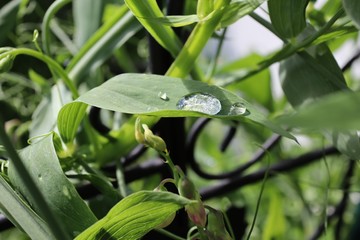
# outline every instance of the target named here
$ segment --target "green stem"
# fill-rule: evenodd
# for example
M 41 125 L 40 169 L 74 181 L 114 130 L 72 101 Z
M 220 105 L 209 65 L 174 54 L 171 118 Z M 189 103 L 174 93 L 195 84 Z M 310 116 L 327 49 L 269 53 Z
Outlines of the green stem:
M 38 188 L 25 167 L 18 154 L 11 142 L 5 131 L 4 125 L 5 123 L 3 113 L 0 113 L 0 139 L 10 157 L 10 158 L 13 163 L 16 170 L 24 183 L 26 188 L 31 192 L 34 199 L 38 206 L 43 206 L 39 210 L 44 220 L 48 225 L 54 236 L 58 239 L 70 239 L 70 237 L 66 231 L 58 226 L 62 226 L 49 207 L 44 197 L 41 192 Z
M 171 158 L 168 152 L 164 153 L 161 152 L 160 154 L 165 158 L 166 162 L 169 166 L 173 174 L 174 180 L 176 185 L 177 183 L 178 185 L 179 179 L 179 175 L 178 171 Z
M 187 240 L 174 234 L 170 232 L 163 229 L 156 229 L 154 230 L 172 239 L 177 240 Z
M 42 35 L 43 49 L 46 54 L 50 56 L 51 55 L 50 48 L 50 40 L 51 36 L 50 31 L 50 23 L 53 18 L 58 11 L 65 5 L 72 2 L 72 0 L 57 0 L 59 1 L 55 1 L 48 9 L 45 14 L 42 25 L 41 30 L 42 28 Z
M 178 56 L 172 64 L 166 73 L 167 76 L 177 77 L 181 78 L 185 78 L 193 67 L 197 58 L 216 29 L 226 9 L 227 8 L 222 7 L 215 11 L 213 15 L 208 19 L 199 22 L 195 27 Z M 225 0 L 220 2 L 226 2 Z
M 23 48 L 18 48 L 16 49 L 12 49 L 0 55 L 0 56 L 11 55 L 15 57 L 22 54 L 25 55 L 31 56 L 40 60 L 47 64 L 50 69 L 55 71 L 60 77 L 64 82 L 71 92 L 73 96 L 74 99 L 80 96 L 75 86 L 61 66 L 54 60 L 50 57 L 39 52 L 31 49 Z

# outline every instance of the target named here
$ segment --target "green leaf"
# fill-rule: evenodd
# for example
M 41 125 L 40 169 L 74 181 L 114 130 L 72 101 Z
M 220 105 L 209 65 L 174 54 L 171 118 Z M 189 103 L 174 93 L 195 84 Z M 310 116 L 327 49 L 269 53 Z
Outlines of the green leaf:
M 62 227 L 67 230 L 70 235 L 75 236 L 95 222 L 96 218 L 82 199 L 81 199 L 72 183 L 66 178 L 61 168 L 53 145 L 52 134 L 49 134 L 48 136 L 20 151 L 19 154 L 26 168 L 31 170 L 29 173 L 43 195 L 50 208 L 63 225 Z M 37 213 L 42 206 L 38 205 L 27 188 L 19 175 L 11 160 L 10 162 L 8 172 L 10 180 L 15 189 L 20 192 Z
M 312 48 L 312 49 L 298 53 L 286 59 L 280 63 L 280 79 L 282 83 L 282 87 L 287 98 L 293 106 L 298 106 L 306 101 L 315 99 L 327 94 L 347 88 L 341 71 L 328 47 L 324 45 L 320 45 Z
M 6 4 L 0 9 L 0 45 L 4 44 L 5 41 L 9 35 L 9 34 L 16 25 L 17 21 L 16 22 L 18 12 L 23 1 L 21 0 L 12 0 L 14 1 L 10 1 Z
M 339 132 L 335 131 L 332 135 L 332 139 L 334 144 L 340 152 L 341 152 L 347 155 L 352 160 L 359 160 L 360 158 L 360 144 L 359 137 L 357 133 L 353 131 L 343 131 Z
M 356 0 L 342 0 L 343 6 L 346 12 L 350 17 L 353 21 L 357 28 L 360 29 L 360 14 L 359 16 L 360 8 L 360 1 Z
M 152 20 L 164 18 L 164 15 L 158 6 L 156 0 L 139 1 L 137 0 L 125 0 L 125 2 L 128 7 L 141 24 L 161 46 L 168 50 L 174 58 L 179 52 L 182 46 L 180 39 L 178 38 L 176 34 L 170 26 L 166 26 L 162 24 L 158 24 L 158 23 Z
M 272 24 L 279 35 L 285 38 L 292 38 L 297 36 L 306 26 L 305 10 L 309 0 L 269 0 L 268 5 L 269 13 Z
M 260 6 L 260 5 L 269 0 L 233 0 L 227 7 L 226 11 L 221 20 L 219 28 L 224 28 L 232 24 L 241 18 L 245 16 L 253 11 Z
M 350 130 L 356 130 L 360 129 L 360 113 L 359 109 L 360 101 L 360 93 L 356 93 L 348 91 L 341 91 L 341 92 L 330 94 L 319 99 L 315 102 L 309 104 L 305 104 L 297 109 L 297 112 L 291 115 L 283 116 L 277 121 L 292 127 L 303 127 L 320 130 L 321 129 Z
M 96 31 L 99 27 L 101 22 L 104 4 L 104 1 L 92 0 L 74 0 L 73 3 L 74 31 L 75 29 L 74 36 L 74 41 L 77 47 L 81 47 Z M 91 19 L 91 21 L 88 20 Z
M 60 135 L 62 139 L 65 143 L 69 143 L 73 140 L 75 136 L 79 126 L 85 114 L 85 113 L 87 106 L 86 104 L 80 102 L 76 102 L 72 104 L 68 104 L 61 108 L 58 115 L 58 126 Z
M 97 222 L 75 238 L 76 240 L 109 239 L 115 239 L 134 240 L 139 239 L 151 230 L 159 226 L 170 217 L 178 210 L 186 205 L 191 203 L 192 201 L 175 194 L 168 192 L 141 191 L 130 195 L 122 200 L 111 209 L 106 216 Z
M 1 212 L 5 214 L 5 215 L 17 228 L 21 229 L 27 233 L 31 239 L 47 240 L 51 239 L 55 239 L 52 234 L 47 225 L 30 207 L 11 187 L 1 174 L 0 177 L 0 206 Z
M 111 20 L 108 20 L 82 47 L 77 54 L 71 61 L 66 69 L 69 74 L 70 78 L 76 81 L 80 81 L 81 78 L 92 69 L 99 66 L 109 57 L 113 54 L 114 49 L 120 47 L 139 31 L 141 26 L 124 5 L 122 8 L 118 10 Z
M 283 129 L 270 121 L 248 102 L 236 95 L 224 89 L 197 81 L 187 80 L 156 75 L 134 74 L 123 74 L 112 78 L 100 86 L 89 91 L 78 98 L 73 104 L 77 102 L 82 102 L 90 105 L 109 110 L 132 114 L 138 114 L 165 117 L 206 117 L 236 120 L 245 120 L 247 119 L 265 126 L 277 133 L 292 139 L 296 139 L 293 136 Z M 182 110 L 177 108 L 177 104 L 185 96 L 194 93 L 202 93 L 209 94 L 218 99 L 221 105 L 221 109 L 217 115 L 211 115 L 194 111 Z M 231 108 L 235 103 L 242 103 L 246 108 L 246 113 L 242 115 L 229 115 Z M 59 120 L 58 125 L 65 125 L 71 122 L 60 122 Z M 160 94 L 166 94 L 166 99 L 162 98 Z M 68 119 L 73 119 L 73 116 L 69 116 Z M 66 108 L 71 107 L 67 104 Z

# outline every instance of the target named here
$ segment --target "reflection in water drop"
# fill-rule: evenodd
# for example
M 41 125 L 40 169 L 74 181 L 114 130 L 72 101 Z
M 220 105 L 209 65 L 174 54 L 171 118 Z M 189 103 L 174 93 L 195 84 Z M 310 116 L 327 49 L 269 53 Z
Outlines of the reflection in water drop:
M 236 103 L 234 103 L 231 107 L 229 111 L 229 115 L 241 115 L 245 114 L 247 109 L 246 110 L 246 106 L 242 103 L 238 102 Z
M 221 111 L 221 104 L 219 100 L 217 98 L 210 94 L 204 93 L 193 93 L 191 94 L 186 95 L 179 100 L 177 104 L 177 108 L 183 110 L 195 111 L 211 115 L 214 115 Z

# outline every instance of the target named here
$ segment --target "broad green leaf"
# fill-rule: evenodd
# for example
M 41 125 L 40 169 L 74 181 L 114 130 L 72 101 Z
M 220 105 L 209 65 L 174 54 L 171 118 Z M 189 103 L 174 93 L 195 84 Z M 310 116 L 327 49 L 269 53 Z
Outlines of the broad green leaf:
M 354 130 L 360 129 L 360 113 L 359 109 L 360 101 L 360 93 L 356 93 L 348 91 L 343 91 L 331 94 L 323 97 L 314 102 L 300 106 L 294 114 L 281 117 L 277 121 L 292 127 L 304 127 L 312 129 L 319 129 Z
M 285 38 L 292 38 L 297 36 L 306 26 L 305 10 L 309 0 L 269 0 L 268 5 L 269 13 L 272 24 L 279 35 Z
M 128 7 L 134 15 L 142 25 L 152 36 L 159 44 L 170 52 L 172 56 L 176 56 L 179 52 L 182 46 L 181 42 L 175 33 L 170 26 L 166 26 L 155 22 L 151 19 L 164 18 L 164 15 L 158 6 L 156 0 L 139 1 L 135 0 L 125 0 L 125 2 Z
M 61 108 L 58 115 L 58 126 L 60 134 L 61 137 L 64 142 L 67 143 L 71 142 L 74 138 L 78 129 L 73 126 L 79 126 L 85 114 L 86 109 L 87 105 L 80 102 L 76 102 L 72 104 L 71 104 L 66 107 Z
M 32 170 L 28 172 L 42 193 L 50 208 L 63 225 L 62 227 L 68 231 L 73 236 L 75 236 L 91 225 L 97 220 L 96 218 L 85 203 L 78 194 L 74 186 L 65 176 L 61 168 L 53 145 L 52 134 L 49 134 L 48 136 L 20 151 L 19 154 L 26 168 Z M 26 189 L 21 177 L 18 176 L 19 174 L 14 167 L 12 161 L 10 161 L 8 173 L 11 183 L 15 188 L 16 190 L 20 192 L 37 213 L 42 206 L 37 205 L 31 192 L 27 189 Z
M 232 93 L 216 86 L 211 86 L 198 81 L 186 80 L 156 75 L 134 74 L 121 74 L 107 81 L 99 87 L 93 89 L 79 97 L 76 101 L 65 106 L 67 109 L 72 104 L 79 104 L 76 102 L 82 102 L 90 105 L 109 110 L 132 114 L 138 114 L 162 117 L 206 117 L 237 120 L 249 120 L 264 125 L 273 131 L 289 138 L 294 139 L 294 137 L 285 130 L 271 122 L 247 101 Z M 178 102 L 186 96 L 187 95 L 197 93 L 209 94 L 218 100 L 221 108 L 219 112 L 215 115 L 211 115 L 196 111 L 192 111 L 177 109 Z M 243 104 L 246 108 L 246 113 L 242 115 L 232 115 L 231 110 L 232 106 L 238 103 Z M 58 125 L 62 125 L 69 124 L 69 122 L 58 122 Z M 206 104 L 213 108 L 214 104 Z M 165 93 L 167 98 L 162 98 Z M 70 120 L 75 117 L 69 116 Z M 73 114 L 78 114 L 74 111 Z
M 74 33 L 74 41 L 77 47 L 81 47 L 96 31 L 99 27 L 101 22 L 104 4 L 104 1 L 92 0 L 73 0 L 73 8 L 74 28 L 75 32 Z M 91 21 L 88 20 L 91 19 Z
M 222 28 L 226 27 L 232 24 L 241 18 L 245 16 L 253 11 L 260 6 L 260 5 L 269 0 L 232 0 L 230 4 L 230 5 L 227 6 L 227 9 L 221 20 L 220 25 L 219 27 Z
M 151 230 L 159 226 L 170 217 L 178 210 L 191 202 L 192 201 L 178 195 L 168 192 L 141 191 L 128 196 L 123 199 L 110 210 L 107 215 L 76 237 L 75 240 L 115 239 L 134 240 L 139 239 Z
M 14 1 L 10 1 L 6 4 L 0 9 L 0 45 L 4 44 L 4 43 L 12 29 L 16 26 L 16 21 L 18 12 L 23 1 L 24 0 L 12 0 Z
M 12 188 L 4 178 L 0 174 L 0 207 L 1 211 L 17 228 L 21 229 L 27 233 L 31 239 L 48 240 L 55 239 L 52 234 L 47 225 L 31 208 Z
M 356 0 L 342 0 L 343 6 L 346 12 L 350 17 L 353 21 L 355 25 L 356 25 L 359 30 L 360 28 L 360 14 L 359 16 L 360 8 L 360 1 Z
M 327 94 L 346 88 L 345 80 L 340 69 L 328 47 L 324 45 L 319 45 L 310 50 L 298 53 L 286 59 L 280 63 L 280 79 L 282 83 L 282 87 L 287 98 L 293 106 L 298 106 L 307 101 L 315 99 Z

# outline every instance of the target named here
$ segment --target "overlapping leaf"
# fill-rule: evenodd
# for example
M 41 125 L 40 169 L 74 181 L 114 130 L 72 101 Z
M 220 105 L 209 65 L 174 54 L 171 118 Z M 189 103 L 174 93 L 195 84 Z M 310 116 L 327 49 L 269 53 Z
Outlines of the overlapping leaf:
M 255 108 L 245 100 L 236 95 L 221 88 L 203 83 L 198 81 L 186 80 L 156 75 L 132 74 L 121 74 L 109 80 L 100 86 L 89 91 L 78 98 L 75 102 L 65 105 L 59 115 L 58 124 L 61 136 L 68 132 L 75 132 L 78 126 L 69 120 L 76 119 L 76 116 L 62 116 L 66 114 L 78 115 L 77 111 L 68 111 L 75 105 L 82 109 L 80 102 L 93 106 L 114 111 L 132 114 L 138 114 L 165 117 L 206 117 L 226 119 L 250 120 L 263 125 L 275 132 L 289 138 L 294 139 L 293 136 L 283 129 L 270 121 Z M 219 100 L 221 105 L 221 109 L 217 115 L 209 115 L 201 112 L 182 110 L 177 107 L 178 101 L 187 95 L 193 93 L 201 93 L 210 94 Z M 247 110 L 246 114 L 240 115 L 229 115 L 231 107 L 236 103 L 240 103 L 244 105 Z M 161 98 L 161 94 L 166 94 L 166 99 Z M 73 130 L 66 130 L 67 126 Z M 71 137 L 74 135 L 66 135 Z
M 48 136 L 24 149 L 19 153 L 22 160 L 27 169 L 32 169 L 28 172 L 42 193 L 50 208 L 63 225 L 62 228 L 67 230 L 72 236 L 74 236 L 83 231 L 97 220 L 96 218 L 85 203 L 78 194 L 73 184 L 67 179 L 62 170 L 53 145 L 52 134 L 49 134 Z M 16 190 L 20 192 L 32 206 L 36 212 L 43 207 L 36 204 L 37 203 L 29 190 L 23 182 L 11 160 L 10 162 L 8 172 L 9 177 Z
M 192 202 L 191 201 L 178 195 L 168 192 L 140 191 L 128 196 L 122 200 L 111 209 L 106 216 L 97 222 L 74 239 L 77 240 L 115 239 L 131 240 L 135 240 L 139 239 L 148 232 L 162 224 L 165 221 L 179 209 Z

